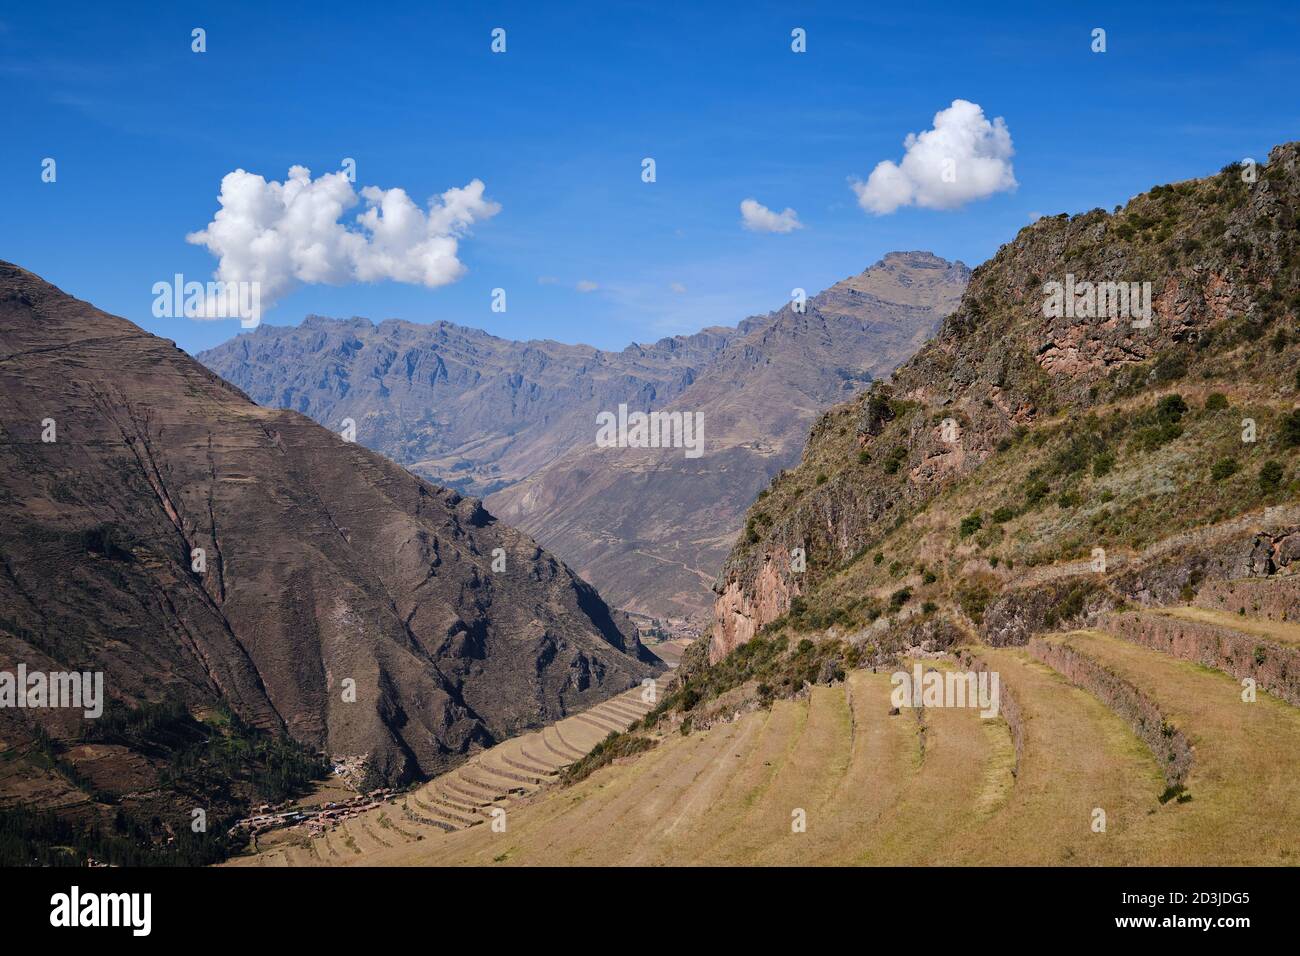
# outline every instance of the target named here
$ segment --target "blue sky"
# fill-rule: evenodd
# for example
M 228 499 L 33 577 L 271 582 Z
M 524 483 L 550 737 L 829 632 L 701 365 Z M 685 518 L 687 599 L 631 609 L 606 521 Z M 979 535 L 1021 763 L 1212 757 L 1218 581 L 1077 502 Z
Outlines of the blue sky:
M 239 333 L 238 322 L 152 317 L 152 285 L 180 271 L 189 279 L 210 279 L 217 260 L 184 237 L 212 220 L 223 175 L 238 168 L 280 181 L 294 164 L 321 175 L 354 157 L 358 186 L 402 187 L 417 202 L 479 178 L 501 210 L 460 239 L 461 279 L 436 288 L 392 282 L 302 286 L 280 300 L 263 321 L 294 325 L 306 314 L 454 321 L 513 338 L 552 338 L 612 348 L 740 319 L 779 306 L 797 285 L 814 292 L 898 249 L 925 249 L 975 265 L 1013 237 L 1033 214 L 1111 207 L 1153 184 L 1204 174 L 1300 135 L 1300 11 L 1280 4 L 712 4 L 529 3 L 375 5 L 174 4 L 167 9 L 66 3 L 0 11 L 0 96 L 7 113 L 0 159 L 0 256 L 195 352 Z M 865 179 L 879 160 L 901 160 L 904 135 L 930 128 L 935 113 L 961 97 L 1006 120 L 1017 187 L 950 211 L 907 207 L 881 217 L 860 209 L 849 179 Z M 804 227 L 782 235 L 742 229 L 739 203 L 750 196 L 777 211 L 793 207 Z M 207 53 L 190 52 L 193 27 L 207 30 Z M 792 53 L 790 31 L 806 29 L 808 53 Z M 507 312 L 491 312 L 491 289 L 507 289 Z M 491 53 L 491 30 L 506 29 L 507 53 Z M 1094 27 L 1107 30 L 1107 52 L 1090 52 Z M 57 159 L 57 182 L 40 181 L 44 157 Z M 657 182 L 641 182 L 641 160 L 656 160 Z

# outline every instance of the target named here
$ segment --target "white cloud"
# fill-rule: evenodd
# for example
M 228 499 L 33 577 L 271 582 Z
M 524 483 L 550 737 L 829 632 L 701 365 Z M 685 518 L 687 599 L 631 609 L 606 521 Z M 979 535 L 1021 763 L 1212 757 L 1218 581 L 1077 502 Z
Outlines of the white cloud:
M 865 183 L 853 180 L 852 185 L 862 209 L 880 215 L 892 213 L 900 207 L 914 204 L 923 208 L 947 210 L 1017 187 L 1011 160 L 1014 151 L 1009 131 L 1002 116 L 988 122 L 980 105 L 957 98 L 950 107 L 935 114 L 933 128 L 920 133 L 909 133 L 904 142 L 906 152 L 899 164 L 887 160 L 878 163 Z
M 788 233 L 796 229 L 803 228 L 803 224 L 799 222 L 796 211 L 791 208 L 787 208 L 778 214 L 752 198 L 747 198 L 740 203 L 743 225 L 746 229 L 757 232 Z
M 187 242 L 205 247 L 219 259 L 216 278 L 225 281 L 260 281 L 262 304 L 268 307 L 298 286 L 386 280 L 437 287 L 456 281 L 466 269 L 457 257 L 459 240 L 472 223 L 490 218 L 500 210 L 500 205 L 484 198 L 484 183 L 477 179 L 429 199 L 427 214 L 401 188 L 362 187 L 358 196 L 344 172 L 328 173 L 313 180 L 307 167 L 292 166 L 284 184 L 238 169 L 223 177 L 218 201 L 221 207 L 203 230 L 186 235 Z M 347 225 L 341 217 L 361 201 L 365 208 Z
M 599 288 L 598 284 L 589 280 L 584 279 L 578 281 L 575 286 L 576 290 L 582 293 L 587 293 L 595 291 Z
M 687 291 L 687 287 L 683 284 L 679 282 L 672 282 L 670 285 L 670 290 L 676 294 L 685 294 Z

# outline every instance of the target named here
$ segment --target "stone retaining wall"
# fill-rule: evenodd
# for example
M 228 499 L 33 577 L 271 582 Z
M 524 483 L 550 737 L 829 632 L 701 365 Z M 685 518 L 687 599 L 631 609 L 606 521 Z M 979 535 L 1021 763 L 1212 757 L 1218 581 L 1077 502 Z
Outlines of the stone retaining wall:
M 1155 755 L 1169 787 L 1182 786 L 1193 762 L 1191 747 L 1183 733 L 1169 722 L 1155 701 L 1136 686 L 1086 654 L 1064 643 L 1036 637 L 1029 641 L 1028 650 L 1036 658 L 1054 669 L 1076 685 L 1093 694 L 1130 725 L 1137 735 Z
M 1238 679 L 1253 678 L 1258 687 L 1296 706 L 1300 706 L 1300 648 L 1214 624 L 1186 620 L 1157 613 L 1125 612 L 1107 615 L 1101 625 L 1108 631 L 1133 642 L 1171 656 L 1220 670 Z

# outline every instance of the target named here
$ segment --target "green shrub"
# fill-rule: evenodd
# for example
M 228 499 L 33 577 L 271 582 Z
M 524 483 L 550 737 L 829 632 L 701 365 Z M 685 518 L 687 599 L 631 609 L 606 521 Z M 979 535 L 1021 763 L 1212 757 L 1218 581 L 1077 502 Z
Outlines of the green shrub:
M 1026 484 L 1025 494 L 1027 502 L 1031 506 L 1035 505 L 1042 501 L 1050 491 L 1050 487 L 1046 482 L 1041 479 L 1035 479 Z
M 1261 467 L 1258 478 L 1261 489 L 1267 493 L 1275 490 L 1280 486 L 1284 473 L 1283 465 L 1275 460 L 1269 460 Z
M 1015 510 L 1007 506 L 1000 506 L 991 514 L 991 520 L 996 524 L 1001 524 L 1011 520 L 1015 517 Z
M 891 451 L 883 466 L 885 473 L 891 475 L 896 474 L 907 457 L 907 450 L 905 446 L 897 445 Z
M 1237 462 L 1232 458 L 1226 457 L 1218 460 L 1214 463 L 1211 469 L 1211 478 L 1215 481 L 1221 481 L 1231 476 L 1237 472 L 1238 468 Z
M 984 612 L 992 598 L 992 594 L 987 587 L 982 584 L 962 583 L 957 590 L 957 599 L 964 613 L 977 625 L 982 623 Z
M 1281 431 L 1281 439 L 1285 447 L 1293 447 L 1300 446 L 1300 409 L 1295 409 L 1282 420 Z
M 961 520 L 959 531 L 959 536 L 963 539 L 980 530 L 982 526 L 982 516 L 977 512 L 968 515 Z
M 1227 397 L 1223 393 L 1215 392 L 1206 397 L 1205 406 L 1205 411 L 1214 411 L 1226 409 L 1230 406 Z
M 1092 472 L 1095 477 L 1103 477 L 1113 469 L 1116 460 L 1114 454 L 1108 451 L 1100 453 L 1094 457 L 1092 464 Z
M 912 596 L 910 588 L 904 587 L 892 593 L 890 599 L 891 609 L 898 610 L 910 600 Z
M 1156 417 L 1162 421 L 1168 420 L 1177 421 L 1190 409 L 1181 394 L 1174 393 L 1161 398 L 1156 407 Z

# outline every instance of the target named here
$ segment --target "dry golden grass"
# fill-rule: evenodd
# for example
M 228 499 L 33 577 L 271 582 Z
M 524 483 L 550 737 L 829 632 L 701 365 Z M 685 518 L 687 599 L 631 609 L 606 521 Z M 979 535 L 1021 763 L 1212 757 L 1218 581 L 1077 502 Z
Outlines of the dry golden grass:
M 1098 632 L 1083 631 L 1057 637 L 1143 690 L 1194 745 L 1195 760 L 1187 779 L 1188 801 L 1158 801 L 1165 784 L 1154 757 L 1120 716 L 1020 648 L 973 648 L 1020 705 L 1023 748 L 1018 763 L 1005 718 L 983 719 L 974 708 L 930 708 L 890 715 L 890 675 L 853 670 L 846 681 L 688 735 L 668 734 L 654 750 L 611 764 L 569 788 L 550 786 L 508 803 L 505 833 L 483 824 L 448 834 L 421 829 L 393 808 L 355 820 L 315 841 L 289 844 L 254 859 L 259 864 L 408 865 L 661 865 L 868 864 L 1119 865 L 1300 863 L 1300 711 L 1264 694 L 1248 705 L 1231 677 Z M 806 813 L 807 832 L 791 832 L 792 811 Z M 1104 833 L 1091 827 L 1098 807 L 1107 814 Z
M 1159 703 L 1168 720 L 1188 737 L 1196 755 L 1185 785 L 1192 799 L 1185 803 L 1168 802 L 1136 827 L 1129 839 L 1135 844 L 1136 859 L 1147 865 L 1181 864 L 1259 865 L 1300 863 L 1300 710 L 1262 692 L 1253 704 L 1241 701 L 1241 684 L 1221 672 L 1171 658 L 1096 631 L 1082 631 L 1061 638 L 1136 685 Z

